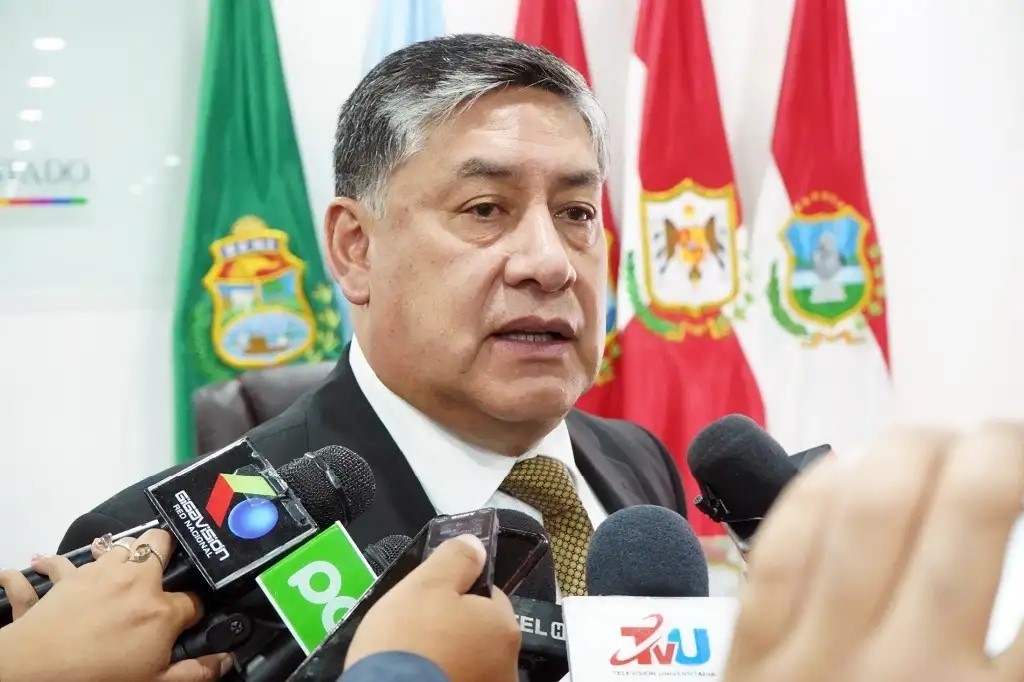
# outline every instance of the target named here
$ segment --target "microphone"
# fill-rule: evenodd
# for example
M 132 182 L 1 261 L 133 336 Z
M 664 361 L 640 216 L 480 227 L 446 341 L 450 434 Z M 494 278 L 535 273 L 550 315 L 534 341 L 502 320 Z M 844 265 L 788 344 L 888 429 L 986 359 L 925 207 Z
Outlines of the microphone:
M 709 593 L 708 567 L 697 536 L 684 518 L 670 509 L 648 504 L 623 509 L 610 515 L 594 532 L 587 557 L 587 593 L 592 596 L 680 597 L 707 597 Z
M 791 455 L 788 458 L 793 464 L 799 472 L 805 470 L 820 459 L 833 453 L 831 445 L 827 444 L 823 444 Z
M 284 679 L 301 664 L 306 654 L 290 630 L 285 630 L 259 648 L 259 654 L 251 657 L 244 666 L 246 682 L 279 682 Z M 405 552 L 412 540 L 405 535 L 392 535 L 364 548 L 363 554 L 375 574 L 379 576 Z M 223 642 L 200 634 L 187 642 L 179 641 L 172 654 L 172 662 L 227 650 Z
M 352 639 L 367 612 L 398 583 L 406 578 L 421 562 L 429 545 L 428 536 L 433 537 L 430 531 L 442 526 L 453 533 L 476 532 L 456 520 L 476 512 L 451 516 L 437 516 L 425 526 L 399 558 L 391 563 L 387 569 L 342 618 L 340 622 L 288 679 L 292 682 L 335 680 L 346 659 Z M 535 520 L 524 514 L 510 510 L 493 510 L 488 508 L 477 512 L 496 512 L 497 518 L 497 540 L 493 555 L 493 584 L 511 594 L 529 584 L 537 585 L 538 578 L 530 579 L 530 568 L 536 568 L 537 560 L 547 553 L 547 539 L 542 526 Z M 532 653 L 521 652 L 521 661 Z M 546 682 L 547 678 L 535 678 L 542 682 Z
M 295 609 L 321 611 L 336 606 L 339 594 L 318 591 L 311 582 L 324 573 L 337 578 L 351 567 L 362 571 L 366 585 L 374 578 L 343 527 L 368 509 L 375 495 L 375 482 L 368 463 L 349 449 L 338 446 L 329 446 L 297 458 L 269 476 L 252 476 L 248 467 L 237 468 L 234 475 L 206 476 L 206 486 L 179 480 L 184 472 L 149 487 L 150 498 L 158 509 L 174 509 L 171 528 L 207 580 L 202 598 L 209 614 L 202 622 L 180 636 L 172 653 L 172 661 L 223 651 L 233 652 L 238 669 L 298 664 L 293 651 L 282 650 L 271 660 L 265 650 L 292 636 L 287 629 L 296 612 L 279 604 L 263 583 L 269 573 L 285 571 L 288 565 L 302 570 L 301 598 L 289 604 Z M 209 524 L 202 518 L 196 520 L 194 497 L 208 495 L 205 514 L 236 537 L 254 540 L 256 546 L 235 547 L 235 565 L 251 560 L 246 568 L 223 581 L 210 594 L 209 586 L 228 570 L 220 567 L 221 558 L 212 542 L 204 542 Z M 313 525 L 289 543 L 287 535 L 274 537 L 281 529 L 287 532 L 288 517 L 275 508 L 269 521 L 261 516 L 269 510 L 263 498 L 247 496 L 232 508 L 236 493 L 260 494 L 262 482 L 277 480 L 288 488 L 287 493 Z M 183 590 L 182 580 L 165 573 L 164 586 Z M 281 508 L 292 513 L 286 498 Z M 305 636 L 315 638 L 316 632 L 305 631 Z M 282 583 L 277 582 L 275 591 L 282 592 Z M 194 546 L 185 543 L 192 538 Z M 206 549 L 205 556 L 197 550 Z
M 406 550 L 413 540 L 409 537 L 404 535 L 390 535 L 367 547 L 363 552 L 364 556 L 377 576 L 383 574 Z
M 37 573 L 30 568 L 25 568 L 21 572 L 34 589 L 37 596 L 42 597 L 52 588 L 52 583 L 48 576 Z M 87 545 L 63 554 L 75 567 L 83 566 L 94 561 L 91 545 Z M 160 527 L 160 521 L 155 519 L 146 523 L 112 535 L 112 542 L 127 537 L 137 537 L 147 530 Z M 1 587 L 0 590 L 0 626 L 10 623 L 4 620 L 4 610 L 11 608 Z
M 797 454 L 801 461 L 790 459 L 780 444 L 750 418 L 735 413 L 719 419 L 705 427 L 693 440 L 687 452 L 687 462 L 701 492 L 694 502 L 697 508 L 715 521 L 722 523 L 730 537 L 745 557 L 749 549 L 751 540 L 761 521 L 782 490 L 799 472 L 798 466 L 807 454 L 821 448 Z M 815 459 L 822 453 L 816 453 L 811 457 Z
M 210 587 L 217 591 L 238 585 L 272 560 L 338 519 L 346 524 L 366 510 L 375 498 L 375 483 L 368 463 L 349 449 L 332 445 L 302 456 L 275 470 L 244 438 L 151 486 L 146 492 L 158 513 L 157 519 L 117 535 L 122 537 L 157 526 L 170 530 L 179 544 L 169 559 L 163 578 L 164 589 L 172 591 Z M 52 586 L 51 580 L 28 569 L 22 570 L 41 598 Z M 78 567 L 92 561 L 90 545 L 67 554 Z M 0 625 L 11 623 L 12 613 L 9 601 L 0 589 Z M 200 507 L 195 499 L 208 500 Z
M 256 580 L 261 590 L 307 656 L 328 636 L 377 579 L 407 548 L 411 540 L 404 536 L 390 536 L 361 552 L 354 541 L 340 525 L 335 524 L 259 575 Z
M 562 603 L 568 636 L 568 652 L 573 678 L 589 680 L 638 680 L 656 677 L 695 677 L 718 679 L 724 667 L 737 609 L 735 598 L 710 598 L 708 567 L 695 533 L 683 517 L 670 509 L 644 505 L 625 508 L 609 516 L 594 532 L 588 553 L 587 568 L 588 597 L 569 597 Z
M 552 555 L 548 551 L 513 593 L 509 595 L 522 637 L 518 664 L 520 682 L 558 682 L 569 672 L 565 641 L 565 630 L 562 609 L 557 603 L 557 581 Z M 536 519 L 522 512 L 509 509 L 498 509 L 498 517 L 502 526 L 539 534 L 547 536 L 547 532 Z

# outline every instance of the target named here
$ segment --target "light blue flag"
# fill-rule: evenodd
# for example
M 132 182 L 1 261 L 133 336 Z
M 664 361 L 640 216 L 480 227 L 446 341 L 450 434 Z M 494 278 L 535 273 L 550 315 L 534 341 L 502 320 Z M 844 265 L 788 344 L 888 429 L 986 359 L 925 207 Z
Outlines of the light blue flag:
M 370 30 L 364 60 L 364 72 L 367 72 L 389 53 L 416 42 L 445 35 L 442 0 L 378 0 Z
M 446 33 L 442 5 L 442 0 L 378 0 L 369 32 L 363 67 L 364 73 L 369 72 L 379 61 L 392 52 L 413 43 L 431 38 L 442 36 Z M 351 339 L 352 329 L 348 303 L 336 284 L 336 295 L 343 321 L 343 340 L 346 344 Z

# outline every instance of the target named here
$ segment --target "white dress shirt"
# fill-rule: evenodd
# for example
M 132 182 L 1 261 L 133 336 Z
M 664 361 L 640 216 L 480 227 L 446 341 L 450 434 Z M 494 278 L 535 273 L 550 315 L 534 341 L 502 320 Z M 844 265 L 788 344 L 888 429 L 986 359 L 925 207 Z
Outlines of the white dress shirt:
M 439 514 L 455 514 L 487 507 L 514 509 L 528 514 L 543 523 L 542 515 L 534 508 L 498 489 L 517 461 L 543 455 L 561 461 L 570 472 L 577 491 L 594 528 L 606 518 L 607 513 L 576 466 L 567 426 L 563 420 L 535 446 L 517 458 L 498 454 L 465 442 L 426 416 L 386 387 L 371 368 L 354 336 L 351 343 L 350 362 L 356 381 L 373 409 L 407 460 L 435 510 Z
M 487 507 L 514 509 L 528 514 L 543 523 L 543 517 L 537 509 L 497 489 L 517 461 L 542 455 L 557 459 L 567 467 L 583 505 L 595 530 L 608 514 L 576 466 L 567 426 L 563 420 L 534 447 L 516 458 L 495 453 L 465 442 L 426 416 L 386 387 L 370 366 L 354 335 L 351 342 L 350 362 L 356 381 L 373 409 L 409 463 L 437 514 L 455 514 Z M 561 602 L 561 592 L 556 583 L 556 601 Z M 566 675 L 560 682 L 571 682 L 571 675 Z

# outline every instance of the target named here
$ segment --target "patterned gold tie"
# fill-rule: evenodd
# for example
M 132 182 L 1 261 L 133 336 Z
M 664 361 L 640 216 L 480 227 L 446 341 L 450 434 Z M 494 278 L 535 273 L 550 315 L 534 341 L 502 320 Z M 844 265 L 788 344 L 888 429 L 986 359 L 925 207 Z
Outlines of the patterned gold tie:
M 581 596 L 586 594 L 586 558 L 593 531 L 592 525 L 574 486 L 570 473 L 562 463 L 549 457 L 538 456 L 530 459 L 517 462 L 500 487 L 502 491 L 537 509 L 543 516 L 544 525 L 549 534 L 559 586 L 563 596 Z

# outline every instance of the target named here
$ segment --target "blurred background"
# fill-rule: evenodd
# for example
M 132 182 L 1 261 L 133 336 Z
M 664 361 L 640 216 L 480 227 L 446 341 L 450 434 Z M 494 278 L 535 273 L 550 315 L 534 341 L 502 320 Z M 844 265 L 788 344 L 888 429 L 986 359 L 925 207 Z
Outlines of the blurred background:
M 13 519 L 0 546 L 0 565 L 24 566 L 33 552 L 52 551 L 70 520 L 122 487 L 169 465 L 175 460 L 172 330 L 193 168 L 209 7 L 207 0 L 2 0 L 0 9 L 0 518 Z M 1024 415 L 1024 302 L 1024 230 L 1020 230 L 1017 201 L 1024 186 L 1024 7 L 1020 0 L 847 0 L 864 163 L 877 234 L 884 251 L 892 383 L 891 417 L 942 425 L 967 424 L 984 417 Z M 324 209 L 333 195 L 331 169 L 332 135 L 339 106 L 364 74 L 376 2 L 368 0 L 278 0 L 272 3 L 283 71 L 314 223 L 318 234 Z M 703 4 L 725 130 L 748 225 L 769 166 L 773 125 L 794 7 L 793 0 L 706 0 Z M 622 215 L 627 69 L 634 42 L 638 0 L 578 0 L 579 16 L 594 89 L 607 110 L 612 137 L 611 208 Z M 444 31 L 514 34 L 519 0 L 444 0 Z M 67 198 L 65 204 L 16 202 L 16 198 Z

